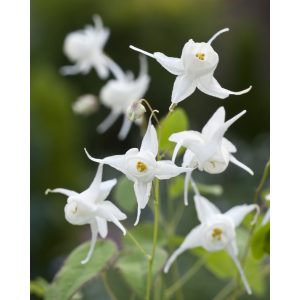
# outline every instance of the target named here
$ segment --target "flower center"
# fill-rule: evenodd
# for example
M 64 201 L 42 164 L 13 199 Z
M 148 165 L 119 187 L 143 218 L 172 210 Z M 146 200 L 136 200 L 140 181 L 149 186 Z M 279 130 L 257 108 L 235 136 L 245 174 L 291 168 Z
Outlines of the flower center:
M 143 161 L 138 161 L 136 164 L 136 168 L 139 172 L 143 172 L 147 170 L 147 165 L 142 162 Z
M 214 228 L 212 234 L 212 236 L 213 238 L 218 240 L 219 241 L 221 240 L 223 231 L 219 228 Z
M 203 53 L 200 52 L 196 53 L 196 56 L 198 59 L 203 61 L 205 58 L 205 54 Z

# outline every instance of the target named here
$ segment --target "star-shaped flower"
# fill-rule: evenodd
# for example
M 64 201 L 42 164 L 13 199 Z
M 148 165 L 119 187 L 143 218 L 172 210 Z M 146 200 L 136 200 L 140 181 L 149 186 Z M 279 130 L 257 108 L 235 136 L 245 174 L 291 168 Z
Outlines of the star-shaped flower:
M 118 180 L 114 179 L 102 182 L 102 173 L 103 165 L 100 163 L 95 177 L 88 189 L 80 193 L 70 190 L 62 188 L 50 189 L 46 190 L 46 195 L 48 192 L 55 193 L 60 193 L 65 195 L 68 197 L 64 212 L 65 210 L 65 217 L 68 222 L 74 225 L 81 225 L 90 224 L 92 235 L 90 248 L 86 258 L 80 263 L 84 264 L 88 262 L 92 255 L 96 243 L 98 232 L 102 238 L 106 237 L 108 232 L 107 223 L 108 221 L 113 222 L 116 226 L 120 228 L 124 235 L 126 234 L 126 230 L 119 221 L 127 218 L 125 214 L 120 211 L 114 204 L 106 199 L 117 182 Z
M 110 128 L 120 115 L 124 116 L 123 124 L 118 136 L 121 140 L 125 139 L 132 125 L 132 121 L 128 119 L 127 114 L 127 109 L 135 102 L 142 98 L 145 94 L 148 88 L 150 80 L 147 70 L 147 62 L 145 56 L 140 56 L 140 73 L 136 79 L 133 78 L 133 74 L 129 72 L 119 79 L 115 79 L 109 80 L 101 90 L 99 96 L 102 103 L 107 107 L 111 109 L 111 112 L 108 116 L 96 129 L 101 133 L 105 132 L 106 130 Z M 143 119 L 139 119 L 134 122 L 140 124 Z
M 182 51 L 181 58 L 177 58 L 169 57 L 160 52 L 154 52 L 153 54 L 132 46 L 130 48 L 156 59 L 167 71 L 177 76 L 176 80 L 175 80 L 172 93 L 170 110 L 180 102 L 184 100 L 194 92 L 196 88 L 208 95 L 223 99 L 227 97 L 231 94 L 235 95 L 239 95 L 249 92 L 252 86 L 244 90 L 236 92 L 222 88 L 213 75 L 219 61 L 219 57 L 212 47 L 211 44 L 217 36 L 229 30 L 228 28 L 225 28 L 216 33 L 207 43 L 203 42 L 199 43 L 195 42 L 191 39 L 185 44 Z
M 119 66 L 108 56 L 104 53 L 103 49 L 108 39 L 110 33 L 109 29 L 104 27 L 100 16 L 94 16 L 93 18 L 95 26 L 88 25 L 84 29 L 72 32 L 67 35 L 65 39 L 63 48 L 64 54 L 75 64 L 72 66 L 66 66 L 60 69 L 63 75 L 72 75 L 80 73 L 87 74 L 93 67 L 101 79 L 107 79 L 110 70 L 116 78 L 122 78 L 123 73 Z
M 235 230 L 241 223 L 247 214 L 257 209 L 257 213 L 252 223 L 256 222 L 257 216 L 259 212 L 259 207 L 255 204 L 235 206 L 223 214 L 220 211 L 212 202 L 198 194 L 194 196 L 195 205 L 198 218 L 201 224 L 191 230 L 181 245 L 171 256 L 165 265 L 164 272 L 168 272 L 171 265 L 180 254 L 189 249 L 197 247 L 201 247 L 210 252 L 214 252 L 222 250 L 226 250 L 233 260 L 239 271 L 246 290 L 248 294 L 251 294 L 251 289 L 248 283 L 238 258 L 238 249 L 236 243 L 236 234 Z
M 169 138 L 170 142 L 175 142 L 176 146 L 173 153 L 172 161 L 174 162 L 181 146 L 183 146 L 187 149 L 184 155 L 183 162 L 184 167 L 198 168 L 201 171 L 205 171 L 212 174 L 221 173 L 227 169 L 229 162 L 231 162 L 253 175 L 253 171 L 234 157 L 232 153 L 238 152 L 237 151 L 236 147 L 227 139 L 223 137 L 228 128 L 246 112 L 245 110 L 225 122 L 225 111 L 224 107 L 220 107 L 213 115 L 203 128 L 201 133 L 196 131 L 184 131 L 172 134 Z M 189 181 L 191 176 L 191 172 L 186 173 L 184 203 L 187 205 L 188 201 L 187 197 Z
M 156 161 L 156 157 L 158 152 L 158 142 L 156 130 L 151 123 L 151 118 L 150 116 L 149 124 L 141 145 L 140 149 L 136 148 L 129 149 L 124 155 L 117 155 L 111 156 L 101 159 L 94 158 L 86 152 L 89 158 L 94 161 L 100 163 L 107 164 L 126 175 L 128 179 L 134 182 L 134 189 L 137 201 L 137 217 L 134 225 L 137 225 L 139 221 L 141 209 L 145 208 L 149 200 L 153 180 L 155 177 L 161 180 L 172 178 L 184 172 L 190 171 L 190 168 L 179 167 L 169 160 L 164 160 Z

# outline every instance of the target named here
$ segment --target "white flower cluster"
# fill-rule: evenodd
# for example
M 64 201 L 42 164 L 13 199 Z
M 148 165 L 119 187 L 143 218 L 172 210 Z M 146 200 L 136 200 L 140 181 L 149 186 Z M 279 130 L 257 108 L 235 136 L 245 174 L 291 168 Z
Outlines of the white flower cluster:
M 85 150 L 88 157 L 99 164 L 95 178 L 87 190 L 80 193 L 61 188 L 46 191 L 60 193 L 68 197 L 65 209 L 65 219 L 73 225 L 91 224 L 92 240 L 88 255 L 81 263 L 86 263 L 90 258 L 94 249 L 98 232 L 103 239 L 107 236 L 107 222 L 113 222 L 126 235 L 126 231 L 120 221 L 126 219 L 126 215 L 119 210 L 113 203 L 106 199 L 118 180 L 114 179 L 102 182 L 102 173 L 103 165 L 108 165 L 126 175 L 133 183 L 137 204 L 137 216 L 134 225 L 138 224 L 141 212 L 149 202 L 153 179 L 166 180 L 185 172 L 184 203 L 188 205 L 188 189 L 191 182 L 195 194 L 194 199 L 197 216 L 200 223 L 187 236 L 180 247 L 174 252 L 165 265 L 164 271 L 167 272 L 174 261 L 185 250 L 196 247 L 202 247 L 208 251 L 213 252 L 225 249 L 232 258 L 239 271 L 247 292 L 251 294 L 251 290 L 238 259 L 238 249 L 236 243 L 236 227 L 240 225 L 246 215 L 255 210 L 259 213 L 259 207 L 255 204 L 238 205 L 223 213 L 211 202 L 199 194 L 191 173 L 196 170 L 213 174 L 223 173 L 231 162 L 253 175 L 253 171 L 232 155 L 237 152 L 237 148 L 224 135 L 230 126 L 247 112 L 243 111 L 225 122 L 225 109 L 221 106 L 213 115 L 201 131 L 185 131 L 173 133 L 168 139 L 176 144 L 171 160 L 157 160 L 159 145 L 156 130 L 151 121 L 154 111 L 152 111 L 140 148 L 131 148 L 125 154 L 109 156 L 101 159 L 93 157 Z M 103 105 L 111 109 L 111 113 L 97 128 L 100 133 L 106 131 L 120 115 L 124 116 L 123 125 L 118 138 L 125 139 L 133 122 L 140 123 L 145 110 L 141 100 L 147 90 L 150 78 L 147 72 L 147 63 L 144 56 L 140 56 L 140 72 L 136 80 L 131 73 L 125 73 L 104 53 L 103 49 L 109 35 L 109 30 L 103 27 L 100 17 L 94 17 L 95 27 L 89 26 L 82 30 L 71 33 L 65 39 L 64 52 L 75 65 L 61 69 L 63 74 L 88 73 L 93 67 L 101 79 L 106 79 L 110 71 L 116 77 L 108 81 L 100 92 L 100 98 Z M 168 57 L 159 52 L 149 53 L 132 46 L 129 47 L 153 58 L 171 73 L 177 76 L 174 84 L 171 101 L 171 111 L 178 104 L 194 92 L 196 88 L 211 96 L 224 99 L 231 94 L 238 95 L 248 92 L 251 88 L 238 92 L 233 92 L 222 88 L 213 76 L 219 60 L 218 55 L 210 45 L 216 37 L 229 29 L 223 29 L 215 34 L 207 43 L 203 42 L 199 43 L 189 40 L 183 47 L 181 58 Z M 80 99 L 73 107 L 76 113 L 88 114 L 96 110 L 95 98 L 89 95 Z M 186 147 L 181 167 L 174 163 L 180 147 Z

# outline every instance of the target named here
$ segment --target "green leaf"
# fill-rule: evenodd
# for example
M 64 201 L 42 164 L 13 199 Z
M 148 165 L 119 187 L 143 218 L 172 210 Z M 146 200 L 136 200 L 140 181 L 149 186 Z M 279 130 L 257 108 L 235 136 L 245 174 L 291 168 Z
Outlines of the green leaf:
M 261 225 L 255 233 L 254 234 L 251 243 L 251 248 L 253 256 L 255 259 L 259 260 L 263 258 L 265 254 L 269 255 L 270 253 L 270 225 L 269 221 L 266 225 L 262 226 Z
M 30 281 L 30 294 L 32 294 L 38 297 L 43 298 L 44 298 L 46 292 L 49 286 L 49 283 L 43 278 L 40 277 L 34 280 Z
M 86 256 L 90 246 L 90 242 L 87 242 L 77 247 L 69 256 L 66 260 L 63 266 L 54 279 L 54 280 L 47 291 L 45 300 L 51 300 L 70 299 L 71 296 L 75 294 L 78 289 L 88 281 L 97 275 L 107 264 L 116 253 L 116 246 L 112 241 L 106 240 L 104 241 L 97 241 L 94 253 L 90 260 L 87 264 L 82 265 L 81 262 Z
M 115 196 L 116 201 L 121 208 L 130 213 L 134 212 L 136 209 L 136 199 L 133 187 L 133 183 L 132 182 L 128 180 L 126 176 L 123 176 L 118 179 L 118 183 L 114 193 L 114 198 Z
M 116 264 L 116 266 L 120 271 L 125 281 L 131 288 L 135 292 L 137 296 L 143 298 L 146 292 L 146 288 L 148 267 L 148 259 L 144 255 L 139 252 L 135 251 L 129 251 L 123 253 L 119 258 Z M 153 262 L 153 277 L 162 269 L 165 262 L 167 258 L 167 254 L 165 250 L 157 246 L 156 251 L 155 258 Z
M 177 108 L 174 112 L 166 117 L 161 121 L 161 125 L 158 129 L 158 136 L 160 144 L 160 150 L 164 152 L 171 153 L 173 149 L 175 144 L 169 141 L 168 140 L 169 136 L 174 133 L 186 130 L 188 130 L 189 126 L 189 123 L 188 118 L 185 112 L 182 108 Z

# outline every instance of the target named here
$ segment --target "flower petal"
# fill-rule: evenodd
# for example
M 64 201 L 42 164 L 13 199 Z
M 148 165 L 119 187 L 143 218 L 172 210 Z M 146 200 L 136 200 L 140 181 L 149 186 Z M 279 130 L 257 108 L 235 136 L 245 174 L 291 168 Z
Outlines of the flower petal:
M 229 28 L 225 28 L 221 30 L 220 30 L 212 36 L 208 42 L 207 43 L 207 44 L 211 44 L 219 35 L 225 32 L 229 31 Z
M 117 112 L 112 111 L 98 126 L 96 130 L 100 133 L 104 133 L 106 131 L 113 125 L 120 115 L 120 113 L 115 113 Z
M 217 109 L 217 110 L 208 121 L 202 130 L 202 134 L 209 139 L 219 127 L 223 125 L 225 121 L 225 111 L 224 107 L 221 107 Z
M 90 225 L 92 234 L 90 247 L 87 255 L 85 259 L 81 261 L 81 264 L 86 264 L 90 259 L 92 255 L 96 244 L 98 231 L 97 223 L 96 222 L 92 222 Z
M 192 77 L 188 75 L 184 74 L 177 76 L 177 77 L 174 83 L 172 93 L 171 99 L 172 103 L 176 103 L 176 104 L 182 101 L 191 95 L 195 90 L 197 85 L 193 77 Z
M 164 268 L 164 272 L 166 273 L 170 270 L 169 269 L 177 257 L 182 253 L 188 249 L 202 246 L 203 244 L 204 235 L 205 231 L 204 230 L 203 225 L 198 225 L 198 226 L 191 230 L 189 234 L 187 235 L 185 239 L 181 245 L 171 256 L 168 260 Z
M 193 170 L 190 168 L 179 167 L 174 164 L 171 160 L 160 160 L 162 161 L 157 161 L 157 165 L 155 173 L 155 175 L 158 179 L 162 180 L 167 179 L 178 176 L 180 174 L 189 171 Z
M 248 167 L 244 164 L 239 161 L 232 155 L 230 155 L 230 161 L 234 164 L 245 170 L 247 172 L 252 175 L 254 175 L 253 171 Z
M 188 203 L 188 199 L 189 185 L 191 178 L 192 172 L 187 172 L 185 176 L 184 189 L 184 203 L 187 207 Z
M 248 214 L 254 210 L 256 210 L 256 214 L 254 218 L 253 219 L 252 224 L 254 224 L 256 222 L 258 215 L 260 211 L 259 206 L 256 204 L 252 204 L 248 205 L 246 204 L 242 204 L 244 205 L 239 205 L 234 207 L 229 210 L 224 214 L 232 219 L 235 225 L 235 227 L 239 226 L 247 214 Z
M 160 64 L 168 71 L 172 74 L 176 75 L 180 75 L 183 74 L 184 70 L 184 67 L 180 58 L 177 58 L 169 57 L 160 52 L 156 52 L 152 55 L 154 55 L 154 57 L 157 61 Z
M 142 141 L 142 143 L 140 149 L 141 152 L 148 151 L 150 151 L 156 158 L 156 156 L 158 152 L 158 142 L 157 133 L 155 128 L 151 123 L 151 116 L 148 123 L 148 125 L 147 130 Z
M 144 209 L 147 204 L 149 200 L 150 194 L 151 192 L 152 182 L 145 183 L 143 182 L 136 181 L 134 184 L 134 189 L 137 200 L 137 205 L 138 203 L 137 210 L 137 217 L 135 222 L 134 225 L 135 226 L 138 224 L 140 216 L 141 209 Z
M 49 192 L 52 193 L 59 193 L 67 196 L 68 197 L 76 195 L 78 195 L 78 193 L 74 191 L 62 188 L 58 188 L 54 189 L 47 189 L 45 192 L 46 196 Z
M 132 121 L 128 119 L 126 115 L 124 115 L 123 123 L 120 131 L 118 135 L 118 137 L 120 140 L 124 140 L 127 136 L 130 130 L 132 125 Z
M 268 209 L 265 215 L 261 224 L 264 226 L 266 224 L 270 221 L 270 209 Z
M 102 202 L 102 201 L 106 200 L 106 199 L 110 193 L 112 189 L 116 184 L 117 183 L 117 179 L 111 179 L 113 180 L 104 181 L 100 183 L 99 195 L 97 199 L 96 203 Z
M 204 197 L 200 195 L 195 195 L 194 197 L 194 201 L 197 214 L 198 218 L 201 223 L 203 223 L 207 222 L 217 214 L 221 214 L 220 210 L 210 201 Z
M 219 83 L 217 81 L 212 75 L 208 75 L 208 76 L 201 76 L 197 83 L 197 88 L 204 93 L 211 96 L 223 99 L 228 97 L 230 94 L 235 95 L 241 95 L 246 93 L 250 91 L 252 87 L 253 86 L 251 86 L 246 89 L 239 91 L 231 91 L 221 87 Z
M 226 148 L 229 153 L 233 153 L 237 152 L 237 149 L 234 144 L 224 137 L 223 137 L 222 141 L 222 145 Z
M 99 233 L 102 238 L 106 238 L 106 237 L 108 233 L 108 229 L 107 222 L 106 220 L 102 218 L 96 217 L 97 224 L 98 230 Z

